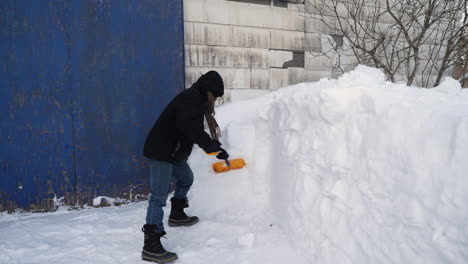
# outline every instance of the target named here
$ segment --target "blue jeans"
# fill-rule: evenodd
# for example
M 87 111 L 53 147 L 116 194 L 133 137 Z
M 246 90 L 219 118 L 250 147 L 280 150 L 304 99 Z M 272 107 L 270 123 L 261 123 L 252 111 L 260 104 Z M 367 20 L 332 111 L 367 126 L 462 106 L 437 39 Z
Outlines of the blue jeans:
M 150 182 L 151 194 L 147 211 L 146 220 L 146 224 L 153 225 L 157 225 L 158 231 L 164 231 L 163 219 L 164 213 L 162 208 L 166 206 L 166 202 L 169 194 L 171 179 L 176 181 L 176 186 L 174 196 L 177 199 L 187 199 L 187 194 L 193 183 L 193 173 L 186 161 L 175 162 L 174 164 L 161 161 L 149 160 L 150 172 Z

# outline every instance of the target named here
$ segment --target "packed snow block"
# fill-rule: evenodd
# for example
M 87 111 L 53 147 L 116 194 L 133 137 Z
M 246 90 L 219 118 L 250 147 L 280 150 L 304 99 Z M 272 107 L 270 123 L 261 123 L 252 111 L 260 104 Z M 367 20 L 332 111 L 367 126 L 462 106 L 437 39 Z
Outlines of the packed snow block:
M 285 232 L 293 243 L 307 259 L 323 264 L 348 263 L 465 263 L 468 250 L 468 230 L 465 223 L 468 218 L 468 187 L 466 153 L 468 146 L 468 91 L 462 90 L 458 82 L 447 78 L 440 86 L 433 89 L 423 89 L 387 82 L 383 73 L 377 69 L 359 66 L 355 70 L 345 74 L 337 80 L 323 79 L 313 83 L 304 83 L 280 89 L 257 99 L 227 105 L 217 110 L 220 125 L 225 137 L 223 141 L 234 154 L 241 153 L 250 165 L 234 175 L 244 180 L 236 187 L 231 181 L 228 189 L 215 193 L 220 200 L 235 199 L 244 209 L 272 214 L 271 221 Z M 214 202 L 209 213 L 215 216 L 226 209 L 223 204 Z M 241 238 L 238 243 L 250 245 L 250 239 Z M 260 201 L 255 205 L 243 201 Z M 242 199 L 237 198 L 238 193 L 242 193 Z
M 242 246 L 243 247 L 252 248 L 254 244 L 255 240 L 255 235 L 252 233 L 247 233 L 238 238 L 238 244 Z

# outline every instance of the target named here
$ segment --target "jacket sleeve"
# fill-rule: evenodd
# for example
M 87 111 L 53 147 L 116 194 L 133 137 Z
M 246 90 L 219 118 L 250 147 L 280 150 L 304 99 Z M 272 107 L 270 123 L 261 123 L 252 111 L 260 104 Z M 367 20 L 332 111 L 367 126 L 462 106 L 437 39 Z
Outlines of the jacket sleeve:
M 204 116 L 203 109 L 200 105 L 203 103 L 196 100 L 190 100 L 184 99 L 181 103 L 176 111 L 176 124 L 177 128 L 181 131 L 183 135 L 201 147 L 205 152 L 209 153 L 219 151 L 221 150 L 219 141 L 214 140 L 205 132 L 203 123 L 204 121 Z

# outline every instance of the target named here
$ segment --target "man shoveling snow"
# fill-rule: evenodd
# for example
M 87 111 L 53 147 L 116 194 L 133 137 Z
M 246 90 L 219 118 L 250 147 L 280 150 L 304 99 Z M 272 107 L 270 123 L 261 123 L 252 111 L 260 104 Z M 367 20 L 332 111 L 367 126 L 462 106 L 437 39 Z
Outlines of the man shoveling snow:
M 195 143 L 208 153 L 218 153 L 216 157 L 223 160 L 227 160 L 229 155 L 222 147 L 219 141 L 220 131 L 214 116 L 214 107 L 215 99 L 224 95 L 224 85 L 221 76 L 215 71 L 210 71 L 198 79 L 191 87 L 176 96 L 163 111 L 148 135 L 144 147 L 144 155 L 149 158 L 151 195 L 149 201 L 146 218 L 146 223 L 143 227 L 144 237 L 144 245 L 142 255 L 143 260 L 159 262 L 169 262 L 177 259 L 177 254 L 165 250 L 161 243 L 160 238 L 166 234 L 163 223 L 163 208 L 166 204 L 170 187 L 171 178 L 176 180 L 175 192 L 171 202 L 171 210 L 168 222 L 169 226 L 191 226 L 199 221 L 197 216 L 187 216 L 183 209 L 188 207 L 187 194 L 193 182 L 193 173 L 187 162 Z M 204 130 L 204 115 L 210 128 L 211 138 Z

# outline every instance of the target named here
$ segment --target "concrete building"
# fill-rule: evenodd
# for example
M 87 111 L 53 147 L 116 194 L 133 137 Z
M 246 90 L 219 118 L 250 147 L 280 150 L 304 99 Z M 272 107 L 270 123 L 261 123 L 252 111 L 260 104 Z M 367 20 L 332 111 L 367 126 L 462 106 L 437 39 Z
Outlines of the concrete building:
M 313 81 L 331 75 L 325 64 L 330 63 L 320 58 L 315 58 L 314 53 L 319 53 L 321 48 L 320 33 L 320 25 L 310 23 L 304 16 L 303 11 L 304 7 L 301 0 L 292 1 L 262 0 L 184 0 L 186 84 L 187 88 L 203 73 L 210 69 L 218 70 L 225 80 L 226 93 L 225 100 L 255 96 L 287 85 L 307 81 Z

